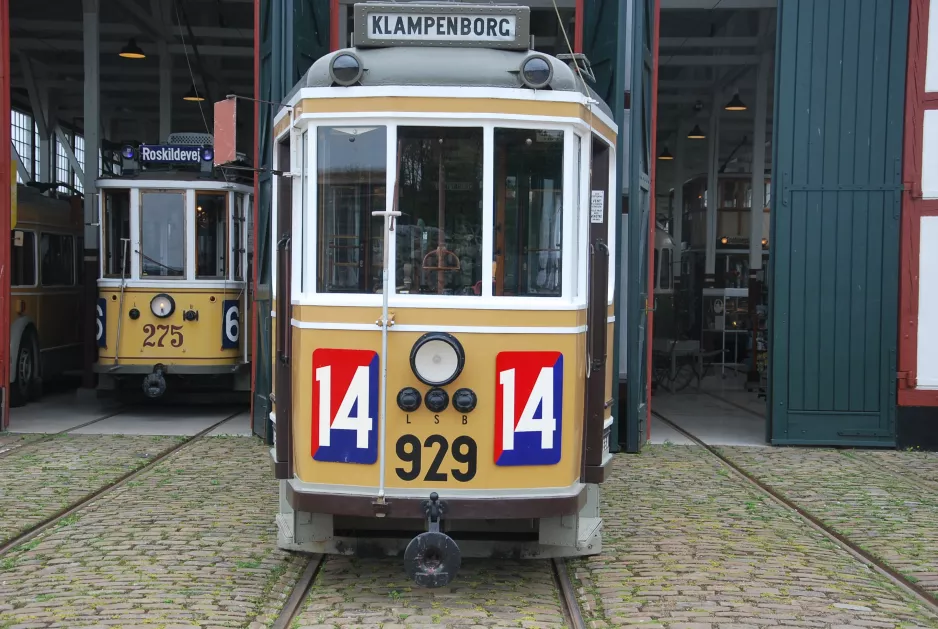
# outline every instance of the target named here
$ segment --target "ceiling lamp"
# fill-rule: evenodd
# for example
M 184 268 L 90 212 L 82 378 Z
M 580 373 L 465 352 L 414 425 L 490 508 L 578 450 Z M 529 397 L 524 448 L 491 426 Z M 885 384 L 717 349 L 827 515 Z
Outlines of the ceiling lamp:
M 687 136 L 688 139 L 705 139 L 706 136 L 700 128 L 698 124 L 695 124 L 694 128 L 690 132 Z
M 142 59 L 146 57 L 144 52 L 137 44 L 134 38 L 130 38 L 127 44 L 122 49 L 119 54 L 120 57 L 135 59 Z
M 200 95 L 199 95 L 194 84 L 190 88 L 190 89 L 183 98 L 183 99 L 187 101 L 200 102 L 206 100 Z
M 741 100 L 739 96 L 738 89 L 734 95 L 732 99 L 725 105 L 725 110 L 730 111 L 744 111 L 748 108 Z
M 673 160 L 673 157 L 670 153 L 667 147 L 664 147 L 662 152 L 661 153 L 658 157 L 659 160 Z

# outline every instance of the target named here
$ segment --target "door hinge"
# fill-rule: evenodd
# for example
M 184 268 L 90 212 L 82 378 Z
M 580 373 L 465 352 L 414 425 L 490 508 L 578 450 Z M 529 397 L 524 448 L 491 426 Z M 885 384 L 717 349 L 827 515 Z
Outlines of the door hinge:
M 915 379 L 910 371 L 897 371 L 896 374 L 898 387 L 901 389 L 915 388 Z

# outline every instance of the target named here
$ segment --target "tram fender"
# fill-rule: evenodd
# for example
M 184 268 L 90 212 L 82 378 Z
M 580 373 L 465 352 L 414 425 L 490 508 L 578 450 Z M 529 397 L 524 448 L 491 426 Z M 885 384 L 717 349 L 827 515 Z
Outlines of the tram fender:
M 10 383 L 15 382 L 16 376 L 16 371 L 15 366 L 21 343 L 25 337 L 27 329 L 31 326 L 35 332 L 35 325 L 33 319 L 28 316 L 23 316 L 18 318 L 11 324 L 10 339 L 10 354 L 9 358 L 10 364 Z M 37 358 L 36 362 L 38 371 L 41 378 L 41 360 L 38 359 L 38 352 L 39 348 L 37 346 Z

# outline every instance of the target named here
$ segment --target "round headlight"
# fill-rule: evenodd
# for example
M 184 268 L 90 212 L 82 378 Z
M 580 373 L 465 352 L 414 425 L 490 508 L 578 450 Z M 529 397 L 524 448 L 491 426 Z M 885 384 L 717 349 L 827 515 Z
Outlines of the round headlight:
M 150 304 L 151 311 L 156 317 L 165 318 L 169 316 L 174 312 L 175 304 L 173 299 L 168 294 L 159 294 L 154 296 Z
M 521 67 L 521 77 L 523 82 L 526 86 L 535 89 L 545 88 L 550 82 L 552 77 L 552 67 L 547 58 L 542 55 L 531 55 L 524 60 Z
M 359 81 L 363 72 L 362 65 L 357 56 L 351 53 L 344 52 L 333 57 L 330 63 L 330 74 L 334 82 L 344 86 L 352 85 Z
M 410 361 L 413 372 L 420 381 L 429 386 L 443 386 L 452 382 L 456 379 L 464 367 L 465 357 L 463 348 L 457 339 L 450 334 L 439 332 L 431 332 L 420 337 L 414 345 L 410 357 Z

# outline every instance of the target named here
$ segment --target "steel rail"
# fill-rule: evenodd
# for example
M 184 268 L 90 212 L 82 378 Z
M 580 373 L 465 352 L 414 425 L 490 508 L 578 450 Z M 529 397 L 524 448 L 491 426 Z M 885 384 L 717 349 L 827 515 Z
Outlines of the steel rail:
M 94 419 L 53 433 L 45 433 L 42 437 L 28 442 L 21 445 L 14 445 L 8 449 L 0 450 L 0 460 L 14 452 L 22 451 L 22 449 L 45 443 L 60 435 L 65 434 L 116 416 L 128 411 L 128 407 L 121 407 L 121 408 L 103 416 Z M 24 435 L 29 433 L 12 433 Z
M 561 594 L 561 604 L 564 616 L 570 629 L 587 629 L 587 626 L 582 616 L 580 607 L 574 587 L 567 571 L 566 564 L 563 558 L 552 558 L 551 564 L 554 580 Z
M 314 554 L 308 561 L 302 574 L 292 589 L 290 594 L 279 615 L 271 625 L 271 629 L 288 629 L 300 611 L 301 607 L 307 596 L 326 559 L 325 554 Z

